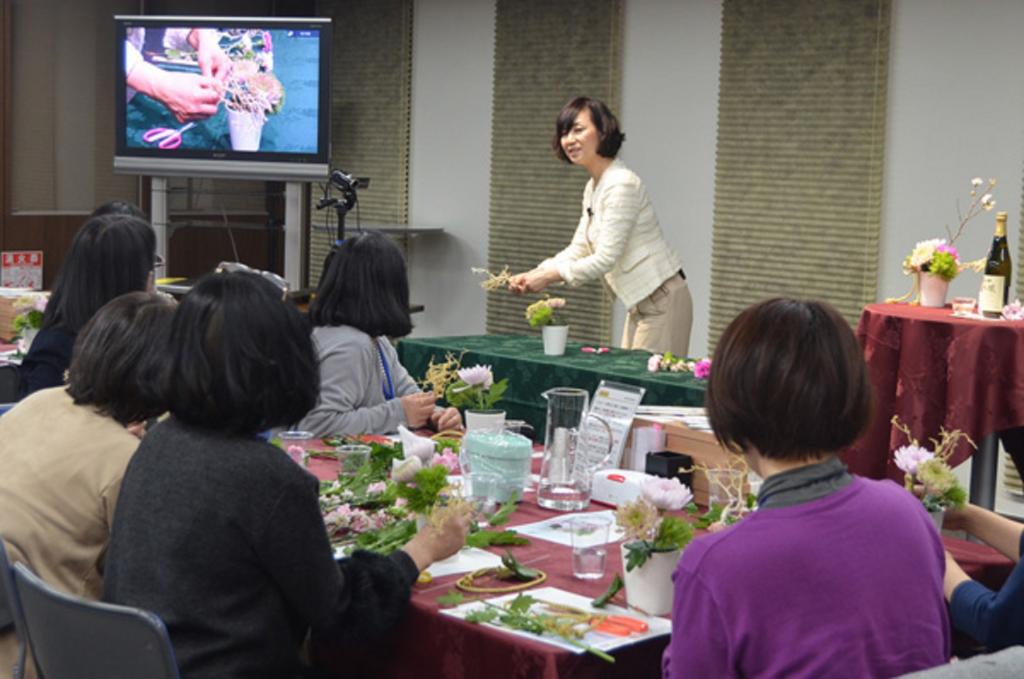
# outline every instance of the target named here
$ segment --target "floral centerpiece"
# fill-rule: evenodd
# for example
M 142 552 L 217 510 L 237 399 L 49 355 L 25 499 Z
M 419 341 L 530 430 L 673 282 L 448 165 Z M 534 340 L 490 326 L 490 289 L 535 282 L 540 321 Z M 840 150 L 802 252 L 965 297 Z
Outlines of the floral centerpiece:
M 680 516 L 666 515 L 665 511 L 677 511 L 692 507 L 693 495 L 689 488 L 677 479 L 653 478 L 644 483 L 639 499 L 621 505 L 616 511 L 616 523 L 625 535 L 622 552 L 627 603 L 651 615 L 663 615 L 669 612 L 672 600 L 671 577 L 681 551 L 693 539 L 693 527 Z
M 535 328 L 547 326 L 551 325 L 555 326 L 566 325 L 565 321 L 560 314 L 560 310 L 564 308 L 566 303 L 565 298 L 552 298 L 548 297 L 537 301 L 531 304 L 526 308 L 525 316 L 530 326 Z
M 901 297 L 886 300 L 892 302 L 904 301 L 913 296 L 912 304 L 920 303 L 924 306 L 941 306 L 945 304 L 945 297 L 948 284 L 962 271 L 969 268 L 980 271 L 984 265 L 984 259 L 961 263 L 958 251 L 954 244 L 963 233 L 967 223 L 982 213 L 993 210 L 996 203 L 991 192 L 997 183 L 995 179 L 984 180 L 979 177 L 971 179 L 970 202 L 967 211 L 961 214 L 958 207 L 959 226 L 955 232 L 946 226 L 947 238 L 919 241 L 903 261 L 902 268 L 905 275 L 914 276 L 914 285 L 911 292 Z
M 899 469 L 904 472 L 904 480 L 906 489 L 919 495 L 923 505 L 936 520 L 937 528 L 941 529 L 941 513 L 950 508 L 960 508 L 965 504 L 967 497 L 966 492 L 957 479 L 947 461 L 949 457 L 961 440 L 966 440 L 972 447 L 976 447 L 969 437 L 960 430 L 948 431 L 942 428 L 938 439 L 930 439 L 934 450 L 923 447 L 917 440 L 912 437 L 908 428 L 900 422 L 898 416 L 894 416 L 891 423 L 908 437 L 909 444 L 898 448 L 894 453 L 894 462 Z
M 478 365 L 467 368 L 461 368 L 456 371 L 457 379 L 447 387 L 445 394 L 447 402 L 454 407 L 482 410 L 491 410 L 502 397 L 508 386 L 507 377 L 495 383 L 491 365 Z
M 273 43 L 270 32 L 261 29 L 228 31 L 221 35 L 220 46 L 232 61 L 231 71 L 225 86 L 224 100 L 228 111 L 228 126 L 233 150 L 259 150 L 261 133 L 268 116 L 280 112 L 284 106 L 285 92 L 283 85 L 273 73 Z
M 14 301 L 13 308 L 15 315 L 13 319 L 13 328 L 18 338 L 18 351 L 23 354 L 27 353 L 37 332 L 41 329 L 48 300 L 48 295 L 44 293 L 32 293 L 20 297 Z
M 706 380 L 710 374 L 712 361 L 708 358 L 693 360 L 677 357 L 670 351 L 663 354 L 654 354 L 648 359 L 647 370 L 653 373 L 662 371 L 673 372 L 691 372 L 697 380 Z

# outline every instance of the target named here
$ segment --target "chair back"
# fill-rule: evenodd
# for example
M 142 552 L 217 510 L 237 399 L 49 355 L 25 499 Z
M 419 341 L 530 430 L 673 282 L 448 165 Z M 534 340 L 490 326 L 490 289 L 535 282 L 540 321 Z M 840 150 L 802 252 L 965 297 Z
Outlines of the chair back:
M 86 600 L 56 591 L 41 580 L 21 563 L 14 565 L 15 588 L 25 623 L 29 646 L 41 675 L 47 679 L 180 679 L 166 627 L 154 613 L 140 609 Z
M 19 396 L 20 376 L 18 367 L 12 364 L 0 364 L 0 404 L 12 404 L 19 400 Z
M 25 653 L 25 642 L 23 632 L 23 623 L 19 612 L 17 596 L 14 587 L 13 572 L 9 562 L 4 541 L 0 536 L 0 633 L 6 633 L 14 630 L 18 640 L 18 651 L 17 662 L 14 668 L 13 679 L 21 679 L 24 673 Z

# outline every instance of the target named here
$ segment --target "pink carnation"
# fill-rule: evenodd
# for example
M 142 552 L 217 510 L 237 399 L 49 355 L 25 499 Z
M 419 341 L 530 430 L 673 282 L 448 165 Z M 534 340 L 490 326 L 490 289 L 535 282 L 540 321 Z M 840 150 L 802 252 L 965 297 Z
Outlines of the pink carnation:
M 953 246 L 944 243 L 936 246 L 936 252 L 947 253 L 951 255 L 953 259 L 958 261 L 958 253 L 957 249 Z
M 709 377 L 711 369 L 711 359 L 704 358 L 697 361 L 694 366 L 693 371 L 694 377 L 701 380 L 707 379 Z
M 693 498 L 692 493 L 688 487 L 680 482 L 678 478 L 665 478 L 655 477 L 644 482 L 641 490 L 643 497 L 656 507 L 663 510 L 680 510 L 691 502 Z
M 662 356 L 659 354 L 654 354 L 648 359 L 647 366 L 647 371 L 654 373 L 659 371 L 661 366 Z
M 894 454 L 894 461 L 897 467 L 904 472 L 912 476 L 916 475 L 919 465 L 928 460 L 934 458 L 934 454 L 930 451 L 920 446 L 907 445 L 897 449 Z
M 460 468 L 458 455 L 457 457 L 454 453 L 450 447 L 446 447 L 441 454 L 435 454 L 432 459 L 431 464 L 433 466 L 441 465 L 446 467 L 450 473 L 458 472 Z
M 380 481 L 372 483 L 367 486 L 367 493 L 372 495 L 373 494 L 380 494 L 386 491 L 387 485 L 384 481 Z

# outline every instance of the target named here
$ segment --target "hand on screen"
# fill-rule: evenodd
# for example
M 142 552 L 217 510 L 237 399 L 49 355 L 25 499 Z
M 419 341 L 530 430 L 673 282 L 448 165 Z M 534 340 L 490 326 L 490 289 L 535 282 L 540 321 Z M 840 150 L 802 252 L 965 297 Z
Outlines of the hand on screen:
M 222 91 L 215 79 L 206 76 L 184 73 L 161 72 L 163 77 L 155 95 L 175 116 L 179 122 L 208 118 L 217 113 Z
M 214 79 L 222 91 L 230 73 L 232 64 L 229 58 L 220 47 L 217 37 L 216 32 L 209 30 L 197 30 L 192 33 L 197 34 L 196 43 L 198 62 L 202 75 Z

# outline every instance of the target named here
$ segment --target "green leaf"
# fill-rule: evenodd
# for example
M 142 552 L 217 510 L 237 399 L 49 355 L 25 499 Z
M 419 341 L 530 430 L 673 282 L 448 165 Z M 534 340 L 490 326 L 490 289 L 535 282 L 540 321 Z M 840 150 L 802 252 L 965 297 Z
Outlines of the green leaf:
M 528 539 L 511 530 L 499 531 L 478 530 L 471 533 L 467 536 L 466 545 L 472 547 L 481 548 L 481 549 L 497 545 L 523 545 L 531 543 Z
M 504 377 L 501 381 L 495 382 L 489 390 L 485 394 L 485 399 L 486 409 L 493 408 L 496 403 L 501 399 L 508 387 L 508 379 Z
M 708 511 L 703 514 L 695 521 L 694 526 L 699 529 L 705 529 L 712 524 L 720 520 L 724 509 L 724 506 L 715 504 L 711 506 Z
M 412 484 L 398 484 L 396 492 L 398 496 L 408 500 L 408 510 L 418 514 L 427 514 L 436 503 L 441 491 L 448 485 L 447 476 L 448 472 L 447 468 L 441 465 L 436 465 L 421 470 L 416 473 Z
M 653 552 L 653 546 L 651 542 L 647 541 L 638 541 L 625 544 L 624 547 L 627 551 L 626 566 L 626 571 L 631 571 L 643 565 L 650 557 Z
M 538 601 L 534 598 L 526 594 L 520 594 L 507 604 L 507 607 L 510 612 L 521 614 L 527 612 Z
M 594 608 L 602 608 L 624 587 L 624 583 L 620 575 L 616 573 L 607 590 L 600 596 L 592 601 L 591 604 Z
M 684 508 L 688 515 L 694 515 L 700 510 L 696 503 L 691 502 Z
M 454 607 L 464 603 L 464 595 L 460 592 L 456 590 L 449 590 L 446 595 L 439 596 L 436 600 L 439 605 L 443 607 Z
M 489 525 L 495 527 L 503 525 L 507 522 L 511 514 L 516 510 L 519 497 L 519 491 L 514 491 L 509 498 L 488 520 Z
M 667 516 L 661 520 L 653 545 L 655 550 L 683 549 L 693 539 L 693 528 L 689 523 L 677 517 Z
M 506 550 L 505 554 L 502 558 L 502 564 L 512 578 L 522 581 L 529 581 L 540 577 L 540 571 L 530 568 L 524 566 L 514 557 L 510 551 Z
M 500 611 L 493 608 L 482 608 L 482 609 L 469 612 L 464 618 L 468 622 L 476 624 L 487 623 L 493 623 L 498 617 Z

